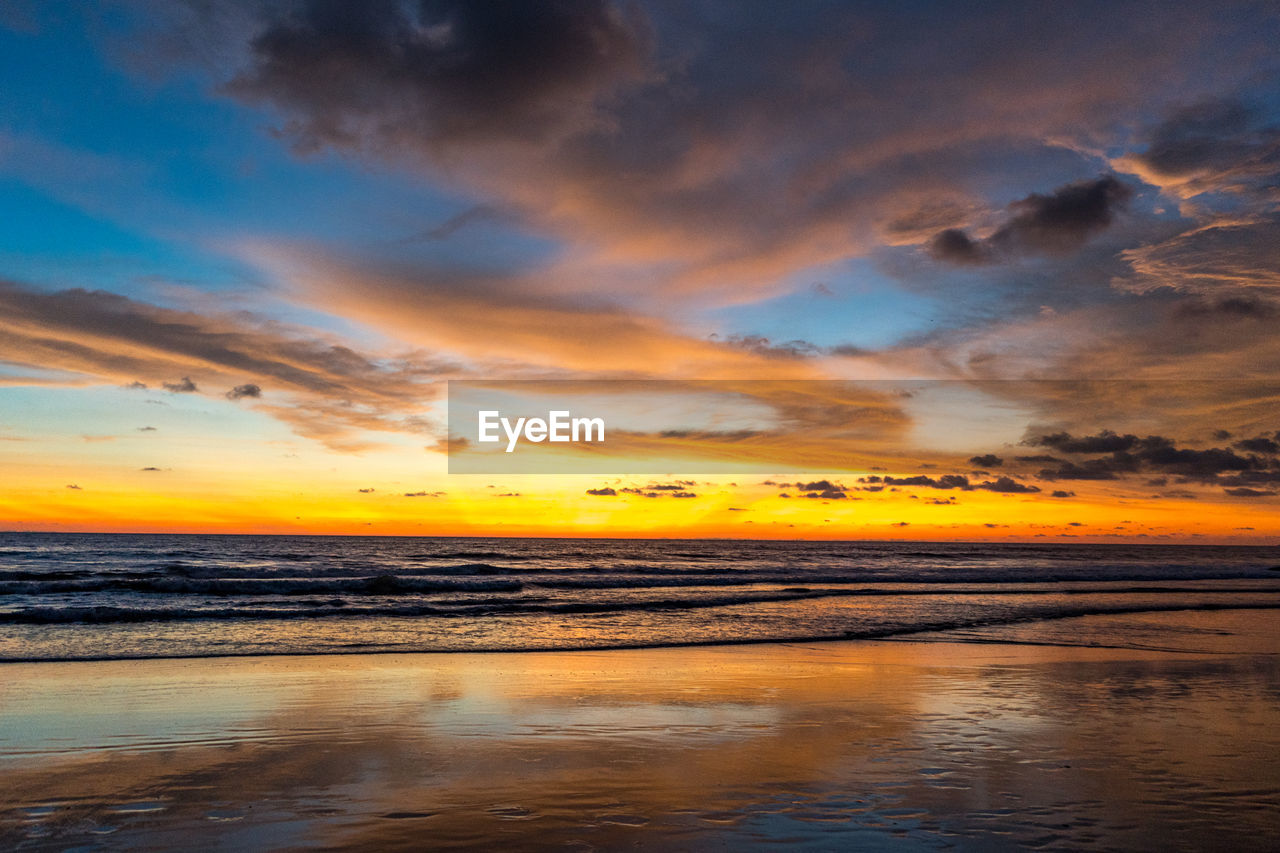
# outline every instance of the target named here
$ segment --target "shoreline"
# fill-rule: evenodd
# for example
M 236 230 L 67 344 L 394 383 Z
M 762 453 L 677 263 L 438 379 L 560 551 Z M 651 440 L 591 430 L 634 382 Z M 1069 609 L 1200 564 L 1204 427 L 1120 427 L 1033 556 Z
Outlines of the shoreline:
M 0 667 L 35 664 L 99 663 L 161 661 L 189 661 L 231 659 L 416 655 L 514 655 L 695 649 L 749 647 L 753 646 L 877 642 L 945 642 L 945 640 L 912 640 L 918 637 L 978 629 L 1016 627 L 1083 619 L 1160 614 L 1225 613 L 1280 610 L 1280 604 L 1267 606 L 1256 602 L 1242 605 L 1207 604 L 1198 606 L 1117 608 L 1100 612 L 1074 613 L 980 622 L 958 626 L 916 628 L 857 636 L 835 637 L 800 636 L 777 638 L 650 643 L 633 645 L 607 645 L 575 647 L 419 649 L 359 649 L 295 652 L 248 651 L 237 653 L 130 656 L 23 658 L 0 657 Z M 1122 645 L 1088 645 L 993 639 L 950 640 L 963 644 L 1050 645 L 1071 648 L 1102 648 L 1127 649 Z

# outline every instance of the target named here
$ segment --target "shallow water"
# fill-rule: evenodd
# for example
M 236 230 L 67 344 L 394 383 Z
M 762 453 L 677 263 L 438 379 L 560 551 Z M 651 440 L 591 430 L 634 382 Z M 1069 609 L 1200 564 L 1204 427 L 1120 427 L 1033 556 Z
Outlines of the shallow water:
M 334 537 L 0 534 L 0 661 L 379 651 L 486 651 L 623 647 L 897 636 L 923 631 L 1016 624 L 1083 614 L 1280 606 L 1280 550 L 1265 547 L 943 543 L 771 542 Z
M 1028 625 L 988 629 L 987 643 L 951 643 L 944 632 L 915 641 L 517 654 L 395 655 L 6 665 L 0 704 L 0 843 L 15 848 L 113 847 L 465 849 L 737 849 L 784 844 L 797 849 L 1268 850 L 1280 822 L 1280 635 L 1268 611 L 1232 612 L 1089 617 L 1054 622 L 1058 634 L 1038 637 Z M 1182 638 L 1183 652 L 1045 645 L 1071 637 Z

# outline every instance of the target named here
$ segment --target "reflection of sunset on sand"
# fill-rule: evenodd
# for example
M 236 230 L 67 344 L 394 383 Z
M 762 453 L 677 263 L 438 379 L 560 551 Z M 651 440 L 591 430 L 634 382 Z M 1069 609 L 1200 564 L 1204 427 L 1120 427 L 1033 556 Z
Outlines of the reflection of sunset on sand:
M 1277 707 L 1276 631 L 1260 631 L 1247 613 L 1077 619 L 1048 645 L 925 643 L 846 643 L 718 649 L 492 655 L 375 656 L 12 666 L 0 709 L 1 767 L 9 783 L 0 838 L 64 845 L 95 838 L 133 845 L 172 845 L 196 830 L 210 847 L 458 847 L 532 849 L 566 845 L 689 849 L 784 841 L 829 849 L 910 841 L 1137 849 L 1220 846 L 1254 849 L 1275 818 Z M 1175 630 L 1179 651 L 1063 646 L 1062 639 Z

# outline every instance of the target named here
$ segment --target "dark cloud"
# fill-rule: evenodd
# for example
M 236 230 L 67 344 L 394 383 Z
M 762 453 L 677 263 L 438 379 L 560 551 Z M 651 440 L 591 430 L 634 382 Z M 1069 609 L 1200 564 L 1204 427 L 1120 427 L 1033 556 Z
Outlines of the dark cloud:
M 614 494 L 630 494 L 650 498 L 666 497 L 677 498 L 696 498 L 697 494 L 688 490 L 689 486 L 695 485 L 694 481 L 676 481 L 675 483 L 665 484 L 652 484 L 642 487 L 624 487 L 617 490 Z M 613 491 L 612 489 L 596 490 L 597 491 L 588 490 L 588 494 L 606 494 Z
M 929 242 L 926 248 L 929 254 L 937 260 L 960 265 L 981 265 L 994 262 L 994 254 L 983 241 L 973 239 L 961 229 L 949 228 L 937 233 Z
M 374 488 L 359 488 L 358 491 L 359 493 L 366 494 L 372 493 L 376 491 Z
M 1044 253 L 1064 252 L 1078 247 L 1090 236 L 1110 225 L 1117 210 L 1124 206 L 1132 195 L 1132 190 L 1113 176 L 1105 175 L 1094 180 L 1078 182 L 1061 187 L 1049 195 L 1034 194 L 1013 204 L 1014 217 L 990 238 L 991 244 Z
M 1278 495 L 1276 491 L 1258 490 L 1246 487 L 1238 487 L 1236 488 L 1227 488 L 1223 491 L 1228 495 L 1238 497 L 1265 497 Z
M 763 435 L 762 431 L 749 429 L 735 430 L 697 430 L 673 429 L 658 432 L 659 438 L 670 439 L 691 439 L 701 441 L 743 441 Z M 616 431 L 615 435 L 619 433 L 625 431 Z
M 1265 436 L 1258 436 L 1258 437 L 1237 441 L 1233 446 L 1238 449 L 1243 450 L 1248 452 L 1272 455 L 1280 454 L 1280 442 L 1277 442 L 1274 438 Z
M 150 467 L 145 467 L 140 469 L 141 471 L 146 472 L 160 472 L 162 469 L 158 467 L 152 467 L 148 466 Z
M 751 335 L 732 335 L 723 340 L 727 345 L 768 358 L 797 359 L 812 357 L 820 354 L 824 351 L 808 341 L 794 340 L 775 343 L 765 336 Z
M 245 398 L 259 398 L 263 395 L 260 386 L 251 383 L 238 385 L 226 393 L 226 398 L 230 400 L 235 401 Z
M 787 483 L 773 483 L 780 488 L 792 488 L 801 493 L 803 497 L 813 499 L 838 500 L 847 499 L 849 489 L 843 485 L 824 479 L 819 481 Z M 783 493 L 778 497 L 790 497 L 790 495 Z
M 994 262 L 1004 256 L 1021 253 L 1062 254 L 1078 248 L 1090 237 L 1110 225 L 1117 211 L 1124 207 L 1133 194 L 1132 189 L 1110 174 L 1095 179 L 1067 184 L 1047 195 L 1033 194 L 1010 205 L 1010 218 L 985 240 L 975 240 L 959 229 L 947 229 L 937 234 L 926 247 L 935 259 L 958 264 L 978 264 Z
M 1243 456 L 1228 448 L 1199 449 L 1178 447 L 1172 438 L 1154 435 L 1142 437 L 1105 430 L 1093 435 L 1075 436 L 1065 432 L 1044 435 L 1028 440 L 1028 444 L 1049 446 L 1062 452 L 1075 455 L 1110 453 L 1096 458 L 1062 462 L 1053 468 L 1040 469 L 1037 476 L 1046 480 L 1111 480 L 1125 474 L 1147 472 L 1180 478 L 1182 482 L 1220 483 L 1236 485 L 1243 479 L 1270 477 L 1277 462 L 1254 455 Z M 1270 453 L 1271 440 L 1264 437 L 1254 442 L 1254 452 Z M 1166 479 L 1157 477 L 1148 484 L 1161 486 Z M 1229 474 L 1235 479 L 1230 483 L 1222 477 Z
M 404 493 L 404 497 L 414 498 L 419 497 L 441 497 L 446 493 L 439 491 L 432 492 L 422 491 L 417 491 L 419 492 Z
M 968 490 L 972 488 L 968 478 L 962 475 L 944 475 L 935 479 L 924 474 L 901 478 L 889 476 L 883 477 L 883 484 L 894 486 L 919 486 L 940 489 L 955 489 Z
M 1039 478 L 1052 481 L 1059 480 L 1111 480 L 1116 479 L 1116 473 L 1111 467 L 1107 460 L 1090 460 L 1081 464 L 1066 462 L 1056 468 L 1048 469 L 1042 469 L 1036 474 Z
M 1000 477 L 993 481 L 989 481 L 974 485 L 974 488 L 983 489 L 997 493 L 1016 494 L 1037 493 L 1041 491 L 1039 487 L 1018 482 L 1009 477 Z
M 1059 490 L 1054 490 L 1051 494 L 1052 497 L 1057 498 L 1067 498 L 1074 497 L 1075 493 L 1073 491 Z
M 862 357 L 871 355 L 874 351 L 866 348 L 848 344 L 842 344 L 826 348 L 827 354 L 842 357 Z
M 947 474 L 935 478 L 925 475 L 916 475 L 908 477 L 894 477 L 890 476 L 861 478 L 860 482 L 881 482 L 886 485 L 900 487 L 922 487 L 945 490 L 955 489 L 962 491 L 985 490 L 1000 493 L 1035 493 L 1041 491 L 1038 487 L 1021 483 L 1009 477 L 1000 477 L 993 481 L 974 483 L 963 475 Z M 873 486 L 867 490 L 876 490 Z
M 845 491 L 837 489 L 829 489 L 821 491 L 815 491 L 804 494 L 805 498 L 813 499 L 836 500 L 848 499 L 848 497 Z
M 447 239 L 463 229 L 476 224 L 491 223 L 504 223 L 510 218 L 491 205 L 475 205 L 450 218 L 441 224 L 426 230 L 407 239 L 434 241 Z
M 1175 320 L 1188 320 L 1199 321 L 1221 319 L 1257 319 L 1268 320 L 1276 316 L 1278 312 L 1277 306 L 1272 302 L 1259 297 L 1242 295 L 1213 300 L 1204 298 L 1190 299 L 1181 302 L 1174 308 L 1172 315 Z
M 464 144 L 469 140 L 544 140 L 582 129 L 590 120 L 593 101 L 625 79 L 639 74 L 646 51 L 645 27 L 634 15 L 604 0 L 494 0 L 482 3 L 448 0 L 344 2 L 306 0 L 265 6 L 267 19 L 250 44 L 250 65 L 226 86 L 237 97 L 274 104 L 288 116 L 287 129 L 303 148 L 384 146 L 432 148 L 441 144 Z
M 1079 454 L 1114 452 L 1131 450 L 1139 441 L 1138 437 L 1130 434 L 1120 435 L 1108 430 L 1104 430 L 1095 435 L 1074 437 L 1065 432 L 1039 436 L 1024 442 L 1030 445 L 1051 447 L 1064 453 Z M 1026 457 L 1027 462 L 1042 457 Z
M 994 454 L 975 455 L 969 459 L 970 464 L 983 468 L 988 468 L 999 467 L 1003 464 L 1004 460 L 1000 457 Z
M 197 386 L 189 377 L 184 377 L 178 382 L 168 382 L 162 383 L 164 389 L 172 393 L 193 393 L 199 390 Z
M 601 487 L 603 488 L 587 489 L 585 494 L 596 496 L 617 496 L 618 492 L 614 489 L 610 487 Z
M 74 484 L 69 484 L 65 487 L 70 490 L 82 490 L 81 486 Z
M 1150 131 L 1144 140 L 1146 150 L 1134 158 L 1158 178 L 1178 179 L 1186 183 L 1184 192 L 1224 191 L 1244 192 L 1274 189 L 1280 176 L 1280 131 L 1262 111 L 1236 98 L 1206 100 L 1180 109 Z
M 146 432 L 157 431 L 157 429 L 153 426 L 145 426 L 141 427 L 137 427 L 137 431 L 142 432 Z
M 792 487 L 799 491 L 810 492 L 815 492 L 846 491 L 845 486 L 836 484 L 824 479 L 822 480 L 805 483 L 798 482 L 794 484 L 780 484 L 784 487 Z

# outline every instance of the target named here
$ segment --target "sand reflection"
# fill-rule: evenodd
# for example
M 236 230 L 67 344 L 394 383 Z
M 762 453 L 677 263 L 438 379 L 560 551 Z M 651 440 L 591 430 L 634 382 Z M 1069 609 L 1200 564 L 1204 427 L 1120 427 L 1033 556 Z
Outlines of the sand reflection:
M 617 848 L 635 843 L 675 850 L 786 840 L 826 848 L 914 839 L 920 846 L 1037 844 L 1120 848 L 1235 843 L 1247 850 L 1277 826 L 1280 671 L 1274 656 L 1255 654 L 1196 655 L 1054 647 L 884 643 L 829 644 L 584 653 L 385 656 L 7 666 L 0 716 L 5 791 L 0 831 L 7 842 L 43 846 L 94 843 L 221 847 L 334 847 Z

